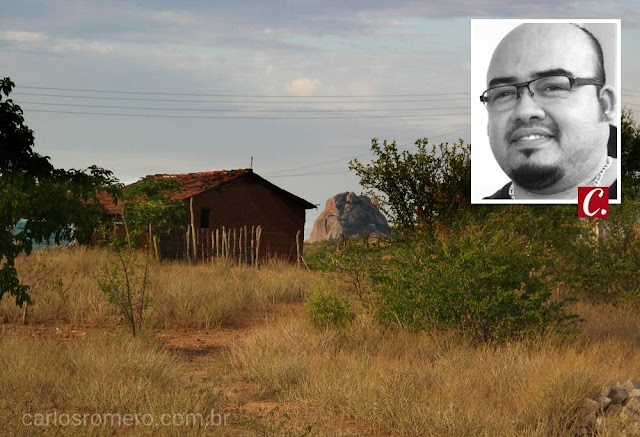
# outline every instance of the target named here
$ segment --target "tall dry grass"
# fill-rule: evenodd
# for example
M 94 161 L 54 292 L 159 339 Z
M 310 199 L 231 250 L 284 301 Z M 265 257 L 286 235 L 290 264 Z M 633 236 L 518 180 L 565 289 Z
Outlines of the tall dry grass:
M 12 336 L 0 336 L 0 435 L 112 435 L 119 433 L 143 435 L 200 435 L 217 430 L 213 427 L 205 428 L 192 422 L 189 426 L 162 426 L 162 414 L 202 414 L 205 419 L 212 409 L 223 412 L 230 406 L 220 393 L 212 390 L 200 391 L 193 387 L 185 387 L 180 379 L 183 367 L 176 358 L 148 339 L 135 339 L 131 337 L 102 334 L 73 342 L 63 343 L 55 339 L 28 341 Z M 157 426 L 130 426 L 103 416 L 102 422 L 76 422 L 76 426 L 69 426 L 67 420 L 57 422 L 50 416 L 46 426 L 39 426 L 34 419 L 38 415 L 55 414 L 59 415 L 91 415 L 95 414 L 122 415 L 150 415 Z
M 153 340 L 105 333 L 67 342 L 0 335 L 0 435 L 16 435 L 26 432 L 17 421 L 22 413 L 40 411 L 97 412 L 134 412 L 199 411 L 230 406 L 218 394 L 217 380 L 226 393 L 235 393 L 238 381 L 241 387 L 252 386 L 258 401 L 280 402 L 292 422 L 288 431 L 313 424 L 316 435 L 427 436 L 568 436 L 576 433 L 575 408 L 584 397 L 594 395 L 601 386 L 632 378 L 640 380 L 640 313 L 635 305 L 617 306 L 579 301 L 568 308 L 585 319 L 574 337 L 545 336 L 536 340 L 482 346 L 451 332 L 414 332 L 381 328 L 360 310 L 355 322 L 343 330 L 313 329 L 302 317 L 270 318 L 247 331 L 243 339 L 232 345 L 228 353 L 208 362 L 210 385 L 184 384 L 184 358 L 161 349 Z M 287 265 L 273 264 L 259 270 L 218 264 L 188 266 L 177 262 L 152 265 L 152 306 L 147 315 L 147 326 L 155 328 L 206 328 L 235 323 L 241 317 L 269 314 L 285 303 L 301 303 L 307 293 L 317 287 L 332 289 L 337 286 L 318 273 L 301 271 Z M 96 274 L 111 259 L 105 250 L 77 248 L 52 252 L 41 252 L 19 260 L 19 271 L 34 283 L 32 305 L 28 317 L 30 323 L 67 323 L 105 326 L 117 313 L 97 287 Z M 283 435 L 283 415 L 266 415 L 259 426 L 241 428 L 240 435 Z M 0 322 L 20 323 L 22 313 L 7 296 L 0 304 Z M 600 428 L 600 436 L 621 436 L 622 424 L 610 419 Z M 174 427 L 157 431 L 171 435 L 204 433 L 200 430 Z M 138 428 L 123 432 L 132 435 L 151 435 L 149 429 Z M 106 434 L 123 430 L 90 428 L 90 432 Z M 81 436 L 88 428 L 63 430 Z M 58 433 L 58 429 L 31 430 L 35 433 Z
M 532 341 L 492 345 L 478 345 L 447 332 L 412 333 L 404 331 L 384 331 L 363 316 L 347 331 L 315 330 L 301 319 L 289 319 L 274 325 L 255 328 L 246 341 L 233 346 L 229 358 L 246 379 L 260 385 L 266 394 L 275 395 L 294 411 L 314 412 L 311 421 L 326 422 L 330 434 L 346 435 L 355 429 L 359 435 L 432 436 L 571 436 L 577 431 L 576 408 L 583 398 L 594 395 L 601 386 L 640 376 L 640 350 L 637 346 L 639 317 L 635 309 L 579 304 L 575 308 L 585 319 L 584 333 L 572 339 L 549 337 Z M 598 435 L 617 436 L 622 432 L 623 422 L 610 419 L 602 426 Z
M 319 280 L 317 276 L 289 265 L 274 263 L 258 270 L 247 267 L 230 266 L 224 263 L 205 264 L 189 267 L 179 262 L 158 266 L 151 272 L 154 283 L 151 292 L 153 301 L 148 320 L 150 325 L 157 328 L 176 327 L 208 328 L 235 322 L 236 318 L 246 311 L 250 311 L 256 314 L 266 313 L 278 303 L 302 302 L 305 295 L 309 293 Z
M 15 262 L 21 282 L 29 286 L 33 305 L 28 306 L 27 321 L 33 323 L 70 323 L 81 325 L 98 324 L 115 315 L 115 311 L 97 287 L 96 277 L 99 267 L 107 262 L 107 251 L 84 247 L 36 250 L 29 257 L 22 255 Z M 22 320 L 22 310 L 15 305 L 15 300 L 6 294 L 0 302 L 0 321 L 17 323 Z
M 161 329 L 172 327 L 197 328 L 210 328 L 233 322 L 240 314 L 249 308 L 255 313 L 267 312 L 277 303 L 300 302 L 319 280 L 318 276 L 290 265 L 275 262 L 267 263 L 260 270 L 221 263 L 202 264 L 190 266 L 184 263 L 158 263 L 151 261 L 151 284 L 149 292 L 152 302 L 146 316 L 146 326 Z M 109 304 L 107 297 L 98 289 L 96 278 L 102 266 L 113 261 L 113 255 L 103 249 L 80 247 L 75 248 L 39 251 L 27 257 L 20 257 L 16 263 L 22 281 L 31 287 L 30 294 L 34 302 L 28 309 L 27 319 L 28 323 L 69 323 L 79 325 L 101 325 L 118 315 L 117 310 Z M 0 322 L 20 323 L 23 311 L 15 305 L 15 301 L 7 294 L 0 303 Z

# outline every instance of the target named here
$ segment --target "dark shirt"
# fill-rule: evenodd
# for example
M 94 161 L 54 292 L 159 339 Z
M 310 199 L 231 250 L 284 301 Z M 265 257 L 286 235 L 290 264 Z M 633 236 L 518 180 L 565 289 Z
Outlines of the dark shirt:
M 509 188 L 512 183 L 513 182 L 509 182 L 496 192 L 492 195 L 484 198 L 485 199 L 512 199 L 509 195 Z M 617 179 L 609 188 L 609 199 L 617 199 Z
M 610 134 L 607 146 L 608 156 L 615 158 L 617 157 L 617 127 L 610 125 Z M 509 188 L 513 182 L 509 182 L 500 189 L 490 196 L 483 198 L 486 199 L 512 199 L 509 195 Z M 609 199 L 617 199 L 617 179 L 609 188 Z

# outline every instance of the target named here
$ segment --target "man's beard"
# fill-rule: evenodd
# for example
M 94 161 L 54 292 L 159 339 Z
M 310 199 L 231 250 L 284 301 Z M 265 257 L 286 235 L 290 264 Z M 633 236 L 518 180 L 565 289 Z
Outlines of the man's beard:
M 546 189 L 561 180 L 565 172 L 561 167 L 546 165 L 537 165 L 525 164 L 511 171 L 509 175 L 514 182 L 525 189 L 534 191 Z

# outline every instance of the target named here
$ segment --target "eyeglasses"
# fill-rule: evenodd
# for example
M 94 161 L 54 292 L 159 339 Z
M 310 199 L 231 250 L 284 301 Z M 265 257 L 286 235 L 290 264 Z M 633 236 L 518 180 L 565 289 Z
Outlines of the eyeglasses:
M 557 75 L 538 78 L 530 81 L 509 85 L 503 85 L 490 88 L 485 91 L 480 97 L 480 101 L 484 103 L 488 111 L 493 112 L 498 112 L 513 109 L 521 95 L 520 90 L 522 87 L 526 87 L 531 98 L 535 98 L 538 103 L 551 103 L 569 96 L 574 86 L 591 85 L 601 86 L 604 84 L 600 80 L 571 77 L 564 75 Z

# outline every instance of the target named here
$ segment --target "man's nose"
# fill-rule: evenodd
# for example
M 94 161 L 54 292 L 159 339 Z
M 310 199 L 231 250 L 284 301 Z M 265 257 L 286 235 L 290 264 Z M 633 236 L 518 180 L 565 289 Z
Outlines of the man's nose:
M 513 117 L 517 120 L 527 122 L 534 118 L 542 119 L 546 116 L 544 110 L 537 104 L 532 95 L 533 94 L 529 89 L 527 85 L 519 89 L 519 97 L 516 102 L 516 107 L 514 108 Z

